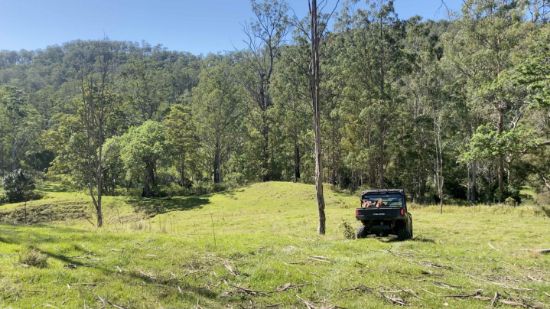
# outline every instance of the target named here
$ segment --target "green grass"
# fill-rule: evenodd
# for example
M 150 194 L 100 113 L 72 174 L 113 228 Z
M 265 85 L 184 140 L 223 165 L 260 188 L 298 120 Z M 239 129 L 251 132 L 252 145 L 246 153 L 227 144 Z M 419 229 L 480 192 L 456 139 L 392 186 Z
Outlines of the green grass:
M 316 235 L 316 210 L 314 186 L 274 182 L 256 184 L 229 192 L 198 197 L 181 197 L 145 200 L 123 197 L 107 197 L 105 210 L 107 225 L 101 229 L 94 228 L 87 219 L 54 217 L 53 223 L 46 219 L 37 225 L 0 225 L 0 307 L 77 307 L 176 308 L 191 307 L 214 308 L 241 305 L 245 307 L 306 307 L 305 301 L 318 307 L 373 308 L 391 307 L 401 301 L 412 307 L 487 308 L 498 291 L 501 306 L 514 302 L 543 307 L 550 302 L 550 257 L 532 250 L 550 247 L 550 220 L 543 212 L 531 207 L 478 206 L 474 207 L 446 206 L 442 215 L 437 207 L 413 207 L 415 239 L 398 243 L 391 238 L 344 239 L 341 223 L 344 219 L 354 225 L 354 209 L 358 203 L 358 197 L 327 191 L 327 236 Z M 77 205 L 88 200 L 84 194 L 52 192 L 45 199 L 26 204 L 31 208 L 46 204 L 51 212 L 66 210 L 71 201 Z M 30 251 L 47 257 L 47 267 L 41 268 L 21 264 L 21 255 Z M 0 206 L 0 212 L 12 212 L 23 207 L 19 204 Z M 477 297 L 444 297 L 451 295 L 475 294 L 479 290 Z

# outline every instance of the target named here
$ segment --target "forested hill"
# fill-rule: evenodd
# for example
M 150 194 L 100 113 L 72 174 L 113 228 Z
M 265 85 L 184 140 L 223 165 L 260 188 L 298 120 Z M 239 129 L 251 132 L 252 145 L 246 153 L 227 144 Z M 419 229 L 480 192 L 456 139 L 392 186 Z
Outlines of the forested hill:
M 277 180 L 314 182 L 312 114 L 308 89 L 309 46 L 301 31 L 292 25 L 283 6 L 255 7 L 278 21 L 271 32 L 262 30 L 262 18 L 252 22 L 242 37 L 250 43 L 247 50 L 201 56 L 167 50 L 159 46 L 107 40 L 75 41 L 35 51 L 0 51 L 0 177 L 20 168 L 33 177 L 51 177 L 85 189 L 96 183 L 103 193 L 112 194 L 121 188 L 138 189 L 145 197 L 176 191 L 195 193 L 257 181 Z M 547 3 L 537 7 L 538 1 L 476 0 L 467 0 L 460 16 L 452 21 L 424 21 L 419 18 L 399 19 L 390 0 L 378 6 L 343 6 L 321 46 L 321 120 L 323 169 L 328 182 L 341 188 L 402 187 L 418 202 L 433 202 L 444 198 L 491 202 L 504 201 L 508 196 L 519 200 L 519 189 L 528 186 L 539 192 L 550 191 L 550 31 Z

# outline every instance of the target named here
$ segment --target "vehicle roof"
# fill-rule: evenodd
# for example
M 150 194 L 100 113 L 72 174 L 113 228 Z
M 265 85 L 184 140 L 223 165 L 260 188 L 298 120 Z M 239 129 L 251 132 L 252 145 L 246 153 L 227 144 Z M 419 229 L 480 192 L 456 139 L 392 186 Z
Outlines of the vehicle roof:
M 395 193 L 404 194 L 404 189 L 369 189 L 362 192 L 361 195 L 370 194 L 380 194 L 391 193 Z

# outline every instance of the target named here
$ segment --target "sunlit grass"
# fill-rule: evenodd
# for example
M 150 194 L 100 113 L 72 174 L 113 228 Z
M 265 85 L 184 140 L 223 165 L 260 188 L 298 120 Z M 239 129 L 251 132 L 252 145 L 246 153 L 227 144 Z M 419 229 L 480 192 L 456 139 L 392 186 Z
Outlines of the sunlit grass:
M 356 226 L 353 210 L 358 203 L 358 197 L 327 191 L 327 236 L 316 235 L 317 215 L 313 185 L 271 182 L 253 185 L 229 192 L 198 197 L 181 197 L 146 200 L 127 197 L 107 197 L 105 203 L 107 226 L 98 230 L 85 219 L 48 223 L 40 226 L 0 225 L 0 306 L 29 307 L 55 306 L 60 307 L 95 307 L 112 304 L 128 308 L 193 307 L 213 308 L 239 304 L 252 307 L 275 305 L 283 307 L 305 307 L 305 302 L 328 306 L 335 305 L 348 308 L 392 306 L 401 301 L 414 307 L 486 308 L 497 291 L 503 299 L 537 305 L 549 302 L 550 257 L 532 250 L 550 247 L 550 219 L 534 207 L 477 206 L 473 207 L 445 206 L 441 215 L 438 207 L 412 207 L 415 239 L 399 243 L 391 238 L 372 238 L 346 241 L 340 226 L 343 219 Z M 57 204 L 86 201 L 86 195 L 68 192 L 53 192 L 44 199 L 30 203 L 48 203 L 55 208 Z M 33 247 L 48 257 L 47 268 L 28 267 L 19 262 L 20 253 Z M 444 296 L 474 294 L 480 288 L 480 297 L 453 298 Z M 18 204 L 0 207 L 0 212 L 22 207 Z

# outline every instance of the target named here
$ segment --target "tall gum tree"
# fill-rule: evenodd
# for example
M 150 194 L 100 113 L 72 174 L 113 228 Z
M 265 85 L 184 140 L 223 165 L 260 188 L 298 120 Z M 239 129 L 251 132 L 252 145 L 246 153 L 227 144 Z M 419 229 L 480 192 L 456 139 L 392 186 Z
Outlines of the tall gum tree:
M 289 28 L 289 20 L 287 15 L 288 7 L 284 0 L 264 1 L 251 0 L 251 4 L 255 19 L 245 26 L 246 43 L 248 47 L 246 55 L 249 69 L 252 73 L 250 78 L 246 79 L 245 83 L 245 87 L 258 108 L 260 117 L 259 124 L 262 137 L 260 158 L 261 162 L 261 177 L 263 181 L 268 181 L 274 178 L 272 157 L 270 149 L 270 131 L 271 123 L 269 112 L 273 105 L 271 90 L 271 84 L 276 62 L 280 55 L 280 51 Z

